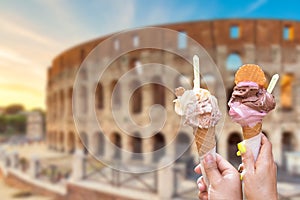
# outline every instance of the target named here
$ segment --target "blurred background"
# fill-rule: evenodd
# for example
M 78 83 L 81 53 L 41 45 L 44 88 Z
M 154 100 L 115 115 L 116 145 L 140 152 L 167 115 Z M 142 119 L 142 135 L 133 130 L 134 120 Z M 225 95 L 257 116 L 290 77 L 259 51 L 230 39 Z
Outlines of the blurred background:
M 172 101 L 175 97 L 173 92 L 163 87 L 170 80 L 172 88 L 187 85 L 183 79 L 190 84 L 193 78 L 193 70 L 191 64 L 175 53 L 154 49 L 135 49 L 147 43 L 162 43 L 165 48 L 174 49 L 188 58 L 192 58 L 195 46 L 187 38 L 191 38 L 200 44 L 209 55 L 208 65 L 216 64 L 222 80 L 214 74 L 201 74 L 203 79 L 201 86 L 209 89 L 211 93 L 218 97 L 220 106 L 227 110 L 226 104 L 234 86 L 233 80 L 236 69 L 244 63 L 257 63 L 264 69 L 268 82 L 274 73 L 279 73 L 280 79 L 273 93 L 277 103 L 276 109 L 269 114 L 264 121 L 263 132 L 273 144 L 273 154 L 278 167 L 278 190 L 281 199 L 300 199 L 300 141 L 299 132 L 300 110 L 300 72 L 298 68 L 300 61 L 300 15 L 298 11 L 299 2 L 293 1 L 262 0 L 248 1 L 184 1 L 170 0 L 162 1 L 130 0 L 125 2 L 120 0 L 104 1 L 40 1 L 36 0 L 20 1 L 1 1 L 0 2 L 0 113 L 0 192 L 4 199 L 94 199 L 197 199 L 196 175 L 193 171 L 194 166 L 199 162 L 191 131 L 188 127 L 180 127 L 180 119 L 173 111 Z M 110 106 L 121 107 L 117 112 L 122 113 L 124 109 L 130 110 L 130 119 L 142 127 L 149 123 L 148 110 L 153 104 L 158 104 L 165 108 L 167 115 L 165 126 L 150 137 L 145 139 L 142 132 L 128 125 L 132 130 L 132 135 L 128 136 L 114 122 Z M 237 167 L 241 159 L 236 156 L 236 144 L 242 140 L 241 128 L 235 124 L 223 113 L 225 123 L 218 135 L 217 151 Z M 151 84 L 139 87 L 143 71 L 138 67 L 148 63 L 159 63 L 177 70 L 182 76 L 165 78 L 169 75 L 163 70 L 153 75 Z M 177 31 L 178 36 L 168 40 L 165 34 L 151 35 L 138 31 L 133 31 L 116 36 L 111 34 L 147 26 L 165 28 Z M 175 162 L 162 169 L 137 174 L 111 168 L 121 163 L 129 169 L 146 169 L 150 165 L 158 166 L 171 157 Z M 93 76 L 95 69 L 100 68 L 116 54 L 118 59 L 113 59 L 100 82 Z M 117 85 L 119 79 L 131 69 L 134 73 L 135 80 L 121 87 Z M 126 106 L 122 103 L 128 89 L 137 87 Z M 77 94 L 73 94 L 73 85 L 77 74 L 80 78 L 81 84 Z M 105 52 L 95 50 L 92 58 L 86 59 L 95 48 L 106 40 Z M 103 128 L 99 131 L 92 118 L 95 113 Z M 77 127 L 73 120 L 74 110 L 81 115 Z M 154 151 L 160 152 L 149 157 L 142 154 Z M 87 67 L 78 70 L 85 58 Z M 129 156 L 124 154 L 122 149 L 134 154 Z M 163 150 L 165 146 L 172 143 L 171 148 Z M 132 51 L 121 54 L 126 49 Z M 125 124 L 129 119 L 123 118 Z

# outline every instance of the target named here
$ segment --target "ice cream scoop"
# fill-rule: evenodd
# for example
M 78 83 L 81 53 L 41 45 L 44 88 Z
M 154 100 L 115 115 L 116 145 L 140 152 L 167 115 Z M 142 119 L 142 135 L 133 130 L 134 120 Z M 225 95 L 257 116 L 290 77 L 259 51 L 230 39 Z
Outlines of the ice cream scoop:
M 273 95 L 267 92 L 266 88 L 260 87 L 256 82 L 245 81 L 247 82 L 240 82 L 234 87 L 232 95 L 230 100 L 228 104 L 230 108 L 229 113 L 233 121 L 238 123 L 243 126 L 248 126 L 252 127 L 256 124 L 262 121 L 263 117 L 269 112 L 275 108 L 275 100 Z
M 197 91 L 193 90 L 186 90 L 181 87 L 176 89 L 175 94 L 177 95 L 177 99 L 174 100 L 175 104 L 175 112 L 179 115 L 184 116 L 184 124 L 188 125 L 194 128 L 209 128 L 215 126 L 220 118 L 221 114 L 218 108 L 217 99 L 207 90 L 200 88 Z

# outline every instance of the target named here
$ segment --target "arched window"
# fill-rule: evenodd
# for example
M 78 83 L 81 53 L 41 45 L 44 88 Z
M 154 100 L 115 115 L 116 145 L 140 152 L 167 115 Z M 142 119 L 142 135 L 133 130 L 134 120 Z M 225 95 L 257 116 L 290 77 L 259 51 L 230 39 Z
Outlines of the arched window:
M 158 132 L 160 133 L 157 133 L 157 134 L 153 136 L 153 160 L 154 162 L 158 162 L 161 158 L 165 156 L 165 148 L 164 148 L 166 143 L 165 140 L 165 138 L 162 133 Z
M 82 49 L 80 51 L 80 57 L 82 63 L 85 58 L 85 51 L 86 50 Z
M 122 139 L 119 133 L 116 132 L 112 134 L 111 137 L 111 142 L 116 146 L 113 146 L 114 151 L 113 158 L 118 159 L 122 158 L 121 157 L 122 140 Z
M 285 153 L 287 152 L 294 151 L 297 144 L 296 145 L 296 140 L 293 134 L 294 133 L 288 132 L 284 132 L 282 136 L 282 141 L 281 139 L 282 147 L 282 167 L 285 168 L 286 168 L 286 157 Z
M 240 55 L 236 53 L 231 53 L 227 58 L 226 65 L 226 69 L 229 71 L 235 71 L 242 65 L 242 61 Z
M 72 100 L 73 96 L 73 89 L 71 86 L 68 90 L 68 109 L 69 113 L 67 114 L 72 115 L 73 111 L 72 112 L 73 98 Z
M 64 92 L 62 89 L 60 92 L 60 115 L 63 116 L 64 114 L 64 109 L 65 111 L 64 107 L 65 109 L 64 100 L 65 97 L 64 96 Z
M 69 132 L 68 135 L 68 151 L 69 153 L 73 153 L 75 150 L 75 137 L 74 132 Z
M 120 108 L 121 106 L 121 88 L 120 84 L 117 84 L 118 81 L 117 80 L 113 80 L 111 84 L 112 100 L 112 104 L 114 107 L 112 108 Z
M 103 109 L 104 107 L 104 93 L 102 84 L 100 82 L 97 84 L 96 93 L 96 107 L 99 109 Z
M 53 100 L 53 119 L 56 119 L 56 116 L 58 116 L 57 111 L 58 113 L 58 104 L 57 97 L 58 99 L 57 95 L 58 97 L 57 93 L 54 93 Z
M 178 160 L 182 160 L 184 161 L 190 157 L 191 155 L 190 147 L 191 143 L 190 139 L 187 133 L 181 132 L 177 135 L 176 140 L 176 158 L 180 156 L 180 159 Z
M 241 163 L 241 159 L 236 154 L 238 150 L 237 148 L 237 144 L 242 141 L 242 139 L 239 133 L 231 133 L 227 141 L 227 153 L 229 162 L 236 167 Z
M 139 81 L 135 80 L 130 84 L 130 85 L 132 89 L 135 88 L 137 89 L 134 91 L 130 100 L 131 110 L 134 113 L 140 113 L 142 110 L 142 87 L 139 85 L 141 85 Z
M 162 86 L 162 81 L 160 77 L 157 76 L 153 78 L 152 89 L 153 104 L 161 104 L 159 105 L 165 106 L 165 89 L 163 85 Z
M 60 151 L 62 151 L 63 153 L 64 149 L 64 133 L 62 132 L 60 132 L 59 137 Z
M 131 137 L 131 141 L 132 151 L 133 152 L 132 157 L 134 159 L 143 159 L 141 152 L 142 154 L 142 138 L 141 138 L 139 133 L 135 133 L 134 136 Z
M 294 75 L 290 73 L 286 73 L 288 74 L 283 74 L 280 79 L 280 87 L 281 91 L 280 98 L 280 102 L 282 109 L 287 111 L 293 109 L 293 92 L 293 86 L 292 88 L 294 81 Z

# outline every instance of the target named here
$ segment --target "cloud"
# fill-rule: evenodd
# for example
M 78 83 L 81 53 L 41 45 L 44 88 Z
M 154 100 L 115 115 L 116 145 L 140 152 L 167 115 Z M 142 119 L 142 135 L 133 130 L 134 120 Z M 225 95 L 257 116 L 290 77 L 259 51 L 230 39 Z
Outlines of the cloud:
M 20 37 L 24 39 L 25 40 L 30 40 L 34 42 L 40 43 L 40 44 L 52 47 L 55 46 L 61 46 L 61 44 L 55 40 L 38 33 L 34 31 L 27 27 L 23 27 L 23 26 L 11 20 L 10 21 L 6 18 L 2 16 L 1 15 L 0 21 L 2 34 L 6 32 L 9 36 L 10 38 L 14 36 L 20 38 Z
M 259 8 L 267 2 L 267 0 L 259 0 L 253 3 L 247 8 L 246 7 L 245 14 L 247 14 L 251 13 Z

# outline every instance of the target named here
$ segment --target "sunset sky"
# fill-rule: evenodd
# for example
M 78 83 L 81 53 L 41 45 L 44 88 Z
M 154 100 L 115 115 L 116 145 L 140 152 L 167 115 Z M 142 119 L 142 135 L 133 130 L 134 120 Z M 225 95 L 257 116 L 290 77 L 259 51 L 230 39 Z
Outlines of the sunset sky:
M 197 20 L 205 20 L 225 18 L 267 18 L 300 20 L 299 3 L 296 1 L 259 0 L 251 1 L 231 0 L 227 1 L 215 0 L 208 1 L 202 0 L 193 0 L 189 1 L 175 0 L 94 0 L 87 1 L 78 0 L 0 0 L 0 106 L 5 106 L 14 103 L 19 103 L 24 104 L 27 109 L 39 107 L 45 109 L 46 79 L 46 72 L 53 58 L 64 50 L 80 43 L 109 33 L 142 26 Z

